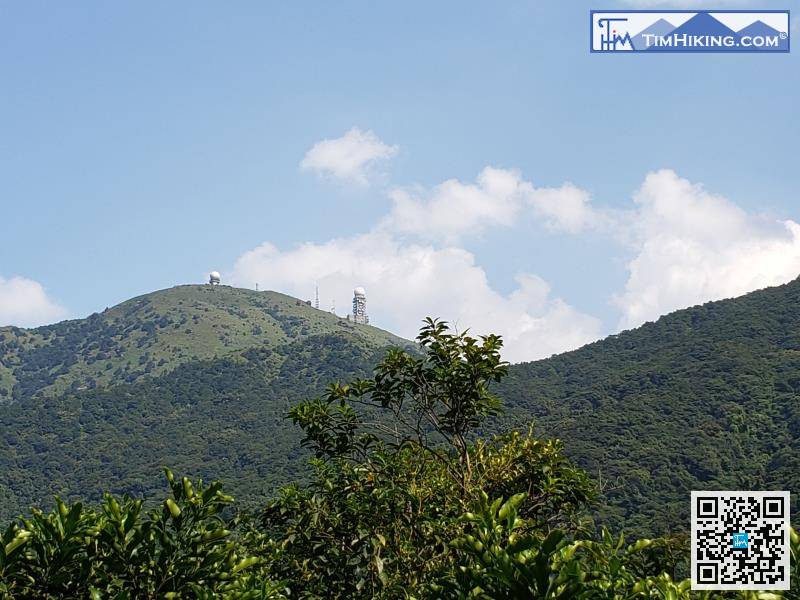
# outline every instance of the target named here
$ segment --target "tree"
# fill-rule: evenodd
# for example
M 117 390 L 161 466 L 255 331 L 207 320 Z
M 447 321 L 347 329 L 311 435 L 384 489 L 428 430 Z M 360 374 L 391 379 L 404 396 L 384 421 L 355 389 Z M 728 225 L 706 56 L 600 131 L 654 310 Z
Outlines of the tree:
M 475 430 L 487 416 L 497 413 L 499 403 L 488 387 L 506 374 L 506 364 L 500 359 L 501 338 L 492 335 L 479 338 L 451 331 L 445 323 L 428 318 L 419 335 L 420 355 L 392 349 L 377 366 L 372 378 L 330 385 L 324 398 L 301 402 L 290 411 L 291 418 L 304 429 L 304 443 L 315 451 L 314 475 L 308 486 L 289 486 L 261 514 L 266 534 L 282 549 L 273 566 L 273 577 L 287 581 L 299 597 L 370 598 L 432 593 L 431 585 L 455 564 L 456 554 L 449 542 L 464 531 L 463 513 L 478 502 L 482 495 L 525 494 L 521 507 L 530 528 L 579 530 L 581 510 L 593 495 L 593 483 L 562 456 L 560 442 L 536 440 L 531 434 L 511 433 L 488 440 L 475 440 Z
M 327 398 L 298 404 L 290 413 L 292 419 L 302 427 L 306 435 L 303 443 L 313 446 L 318 457 L 338 457 L 355 454 L 364 458 L 369 447 L 378 442 L 394 443 L 394 447 L 412 443 L 441 462 L 459 485 L 462 499 L 467 497 L 473 473 L 469 449 L 470 434 L 489 416 L 497 413 L 501 402 L 489 389 L 489 383 L 500 381 L 507 373 L 508 364 L 501 359 L 502 338 L 495 335 L 482 336 L 478 339 L 463 333 L 452 332 L 446 322 L 427 317 L 417 339 L 423 353 L 419 356 L 400 349 L 391 349 L 377 367 L 372 378 L 356 380 L 349 385 L 334 384 L 328 387 Z M 390 418 L 363 419 L 353 406 L 365 407 L 367 417 L 389 412 Z

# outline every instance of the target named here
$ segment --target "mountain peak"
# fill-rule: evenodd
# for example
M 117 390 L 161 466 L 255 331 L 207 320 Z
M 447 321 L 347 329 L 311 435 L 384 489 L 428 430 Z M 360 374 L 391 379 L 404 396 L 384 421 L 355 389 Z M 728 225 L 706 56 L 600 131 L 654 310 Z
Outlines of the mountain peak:
M 181 285 L 138 296 L 89 317 L 31 329 L 0 328 L 0 400 L 21 399 L 40 393 L 49 394 L 108 385 L 118 382 L 132 382 L 144 377 L 162 375 L 189 361 L 215 358 L 256 347 L 276 347 L 315 335 L 342 334 L 360 346 L 404 345 L 408 342 L 376 327 L 358 324 L 325 311 L 316 309 L 299 299 L 273 291 L 256 291 L 228 286 Z
M 734 31 L 725 25 L 710 14 L 705 12 L 700 12 L 678 27 L 674 29 L 673 33 L 678 34 L 701 35 L 735 35 Z

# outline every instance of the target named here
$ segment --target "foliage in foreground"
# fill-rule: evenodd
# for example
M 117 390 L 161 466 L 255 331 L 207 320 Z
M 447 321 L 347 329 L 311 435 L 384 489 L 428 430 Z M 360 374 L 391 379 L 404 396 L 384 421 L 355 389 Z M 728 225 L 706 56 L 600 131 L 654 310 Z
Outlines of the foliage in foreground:
M 57 507 L 49 515 L 34 509 L 32 517 L 8 526 L 0 540 L 0 597 L 19 598 L 210 598 L 214 597 L 258 599 L 280 598 L 278 587 L 260 578 L 264 557 L 248 555 L 240 540 L 235 539 L 221 515 L 234 499 L 224 494 L 218 482 L 204 488 L 200 481 L 196 488 L 187 477 L 177 482 L 171 472 L 165 470 L 172 494 L 161 506 L 143 514 L 141 501 L 125 497 L 119 500 L 108 494 L 98 509 L 86 509 L 78 502 L 69 507 L 57 499 Z
M 561 444 L 514 432 L 488 440 L 475 439 L 474 432 L 499 406 L 489 386 L 506 375 L 506 365 L 500 358 L 501 340 L 494 335 L 478 339 L 451 332 L 444 323 L 429 320 L 418 338 L 425 355 L 414 356 L 399 350 L 389 352 L 369 379 L 329 387 L 326 397 L 301 403 L 291 411 L 291 418 L 305 430 L 305 443 L 315 452 L 313 479 L 305 486 L 288 486 L 254 519 L 231 512 L 232 499 L 216 483 L 207 487 L 167 474 L 172 496 L 145 514 L 140 500 L 107 496 L 97 509 L 60 503 L 50 515 L 39 512 L 8 527 L 0 540 L 0 597 L 45 598 L 446 598 L 458 599 L 566 598 L 689 598 L 689 582 L 676 576 L 686 570 L 685 538 L 643 539 L 630 543 L 594 526 L 584 515 L 596 492 L 592 481 L 563 457 Z M 792 532 L 794 591 L 745 597 L 798 599 L 800 539 Z M 708 594 L 698 597 L 734 597 Z
M 0 329 L 0 411 L 0 522 L 6 523 L 32 506 L 44 506 L 53 495 L 98 504 L 104 490 L 158 500 L 163 489 L 154 465 L 168 464 L 176 471 L 209 481 L 221 479 L 240 507 L 256 510 L 284 484 L 306 480 L 308 452 L 298 450 L 299 432 L 283 418 L 291 405 L 320 393 L 326 383 L 368 376 L 389 343 L 403 343 L 373 328 L 348 323 L 279 294 L 203 286 L 184 286 L 137 298 L 98 316 L 34 330 Z M 604 485 L 603 499 L 592 508 L 597 521 L 637 537 L 654 537 L 679 531 L 689 518 L 686 489 L 751 489 L 800 490 L 800 279 L 787 284 L 675 312 L 641 327 L 541 361 L 510 365 L 508 376 L 491 388 L 503 400 L 504 414 L 486 421 L 479 431 L 483 436 L 526 427 L 535 418 L 540 437 L 565 439 L 567 456 Z M 800 523 L 800 506 L 794 493 L 793 522 Z

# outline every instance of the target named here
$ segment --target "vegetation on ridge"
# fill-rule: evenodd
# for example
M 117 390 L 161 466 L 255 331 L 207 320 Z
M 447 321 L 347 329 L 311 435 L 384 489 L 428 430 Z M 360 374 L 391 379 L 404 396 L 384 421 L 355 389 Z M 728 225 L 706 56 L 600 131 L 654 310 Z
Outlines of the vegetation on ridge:
M 169 373 L 178 366 L 192 361 L 213 359 L 252 348 L 270 349 L 313 336 L 349 333 L 353 344 L 369 347 L 407 344 L 404 340 L 374 327 L 359 325 L 322 310 L 317 310 L 297 299 L 275 292 L 261 292 L 225 286 L 183 285 L 137 297 L 83 319 L 67 321 L 34 329 L 0 327 L 0 402 L 104 387 L 116 383 L 132 383 L 145 378 Z
M 505 402 L 506 414 L 487 429 L 492 432 L 522 426 L 534 418 L 540 434 L 567 440 L 567 455 L 594 477 L 603 481 L 604 497 L 596 519 L 615 530 L 624 529 L 637 535 L 658 535 L 686 530 L 690 512 L 685 499 L 690 490 L 751 489 L 792 490 L 794 519 L 800 518 L 797 492 L 800 488 L 800 281 L 758 291 L 745 296 L 677 311 L 643 326 L 549 359 L 512 366 L 508 377 L 494 389 Z
M 107 496 L 97 510 L 58 502 L 55 511 L 12 522 L 0 539 L 0 597 L 57 598 L 435 598 L 472 599 L 553 598 L 689 598 L 689 581 L 678 579 L 688 558 L 681 538 L 644 539 L 628 543 L 602 529 L 598 534 L 586 511 L 596 492 L 594 483 L 562 455 L 561 444 L 514 432 L 485 441 L 471 436 L 499 406 L 489 386 L 505 377 L 507 366 L 500 358 L 501 339 L 452 333 L 445 324 L 430 320 L 419 334 L 424 356 L 411 355 L 401 350 L 390 350 L 369 378 L 330 386 L 324 397 L 301 402 L 291 410 L 291 418 L 304 430 L 304 443 L 314 452 L 313 475 L 307 484 L 291 484 L 254 517 L 225 511 L 232 501 L 216 483 L 207 487 L 166 472 L 172 496 L 144 516 L 140 500 Z M 800 538 L 792 531 L 793 591 L 740 597 L 800 598 Z M 702 592 L 696 598 L 736 597 L 733 593 Z M 374 420 L 382 412 L 395 419 Z
M 57 494 L 66 500 L 101 501 L 103 490 L 155 499 L 160 496 L 159 469 L 164 463 L 193 478 L 221 479 L 244 508 L 256 508 L 281 485 L 308 477 L 307 450 L 298 448 L 302 431 L 282 418 L 295 402 L 322 393 L 325 383 L 365 377 L 387 346 L 409 344 L 369 326 L 354 325 L 283 295 L 221 287 L 182 286 L 129 301 L 104 313 L 136 327 L 115 341 L 135 352 L 145 323 L 156 324 L 167 307 L 179 308 L 192 324 L 196 319 L 217 336 L 180 337 L 172 326 L 156 330 L 154 348 L 184 343 L 185 362 L 165 363 L 166 372 L 138 376 L 130 383 L 80 383 L 88 389 L 59 392 L 49 389 L 0 403 L 0 519 L 8 519 Z M 689 519 L 686 495 L 691 489 L 800 489 L 800 281 L 735 298 L 687 309 L 568 353 L 540 361 L 509 366 L 507 376 L 492 389 L 504 402 L 504 414 L 488 417 L 475 431 L 485 438 L 515 429 L 526 430 L 533 419 L 540 436 L 567 440 L 565 454 L 601 484 L 601 500 L 593 510 L 597 523 L 641 537 L 685 532 Z M 63 366 L 35 362 L 47 353 L 25 355 L 26 372 L 57 373 Z M 273 319 L 282 335 L 262 337 L 252 333 L 259 319 Z M 232 326 L 230 338 L 240 349 L 223 345 L 221 322 Z M 22 368 L 13 352 L 0 356 L 0 363 Z M 793 495 L 793 517 L 800 517 L 797 494 Z M 71 322 L 62 326 L 89 328 L 89 323 Z M 103 344 L 104 334 L 97 333 L 91 343 Z M 228 303 L 247 317 L 230 314 Z
M 255 348 L 223 358 L 188 363 L 165 375 L 107 389 L 88 390 L 51 398 L 35 398 L 0 407 L 0 520 L 6 520 L 58 494 L 67 501 L 98 502 L 104 490 L 119 494 L 128 493 L 153 501 L 161 495 L 160 466 L 165 463 L 193 478 L 222 479 L 244 507 L 254 508 L 279 486 L 302 478 L 307 471 L 307 452 L 299 447 L 300 431 L 284 418 L 291 405 L 324 389 L 325 382 L 366 376 L 383 351 L 379 348 L 360 347 L 344 334 L 313 335 L 272 349 Z

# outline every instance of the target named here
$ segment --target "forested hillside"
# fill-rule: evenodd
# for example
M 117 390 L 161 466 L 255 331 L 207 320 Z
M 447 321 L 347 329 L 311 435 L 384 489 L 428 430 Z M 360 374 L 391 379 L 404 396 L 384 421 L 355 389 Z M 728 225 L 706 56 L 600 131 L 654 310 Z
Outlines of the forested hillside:
M 508 378 L 495 389 L 507 404 L 507 413 L 494 428 L 536 420 L 538 434 L 565 439 L 567 454 L 606 486 L 605 499 L 599 511 L 602 521 L 616 528 L 647 534 L 684 530 L 689 519 L 689 491 L 709 489 L 761 489 L 792 490 L 795 502 L 800 489 L 800 282 L 796 281 L 734 299 L 711 303 L 676 312 L 640 327 L 546 360 L 512 366 Z
M 0 407 L 0 511 L 5 519 L 58 493 L 68 498 L 98 498 L 103 490 L 151 494 L 160 486 L 156 475 L 163 464 L 194 477 L 221 478 L 246 507 L 263 501 L 265 493 L 305 472 L 298 430 L 284 419 L 291 403 L 320 394 L 326 383 L 368 373 L 387 345 L 409 343 L 374 328 L 349 323 L 283 295 L 203 286 L 184 286 L 129 301 L 98 316 L 30 331 L 4 329 L 7 400 Z M 684 530 L 688 521 L 688 494 L 691 489 L 789 489 L 797 495 L 800 485 L 800 283 L 796 282 L 737 298 L 680 311 L 649 324 L 550 359 L 511 366 L 508 377 L 493 388 L 504 401 L 504 414 L 484 424 L 480 433 L 489 434 L 536 422 L 538 435 L 564 439 L 565 452 L 604 487 L 595 513 L 601 523 L 645 535 Z M 119 350 L 102 350 L 108 343 Z
M 480 439 L 475 430 L 502 405 L 489 384 L 503 381 L 509 370 L 500 353 L 503 341 L 491 334 L 479 340 L 430 318 L 420 331 L 418 352 L 388 349 L 369 377 L 331 384 L 321 396 L 294 404 L 287 415 L 302 431 L 302 445 L 313 453 L 308 480 L 286 485 L 254 511 L 243 510 L 218 482 L 210 484 L 164 471 L 169 492 L 162 502 L 144 504 L 140 495 L 107 495 L 88 506 L 56 499 L 49 513 L 38 509 L 0 529 L 0 598 L 135 598 L 140 599 L 219 598 L 228 600 L 349 599 L 510 600 L 514 599 L 595 600 L 758 598 L 800 600 L 800 537 L 791 527 L 781 526 L 782 547 L 767 554 L 756 544 L 742 550 L 731 569 L 719 566 L 719 549 L 730 543 L 730 534 L 708 526 L 703 533 L 709 561 L 690 565 L 686 535 L 636 540 L 594 529 L 585 509 L 596 501 L 597 484 L 563 455 L 563 443 L 515 433 Z M 747 577 L 783 590 L 765 594 L 748 592 L 691 592 L 690 569 L 695 576 L 710 564 L 718 564 L 721 584 L 732 585 Z M 744 522 L 745 531 L 762 539 L 773 518 Z M 774 560 L 777 551 L 789 560 Z
M 322 392 L 329 382 L 367 375 L 387 346 L 411 344 L 376 328 L 352 323 L 281 294 L 208 286 L 182 286 L 135 299 L 84 320 L 66 322 L 29 331 L 4 329 L 6 340 L 2 364 L 14 375 L 13 400 L 0 403 L 0 519 L 6 520 L 59 494 L 66 499 L 99 499 L 104 491 L 131 492 L 147 496 L 163 487 L 157 475 L 165 463 L 195 477 L 224 478 L 245 506 L 262 499 L 278 485 L 296 479 L 305 469 L 305 454 L 299 446 L 299 431 L 284 418 L 291 404 Z

